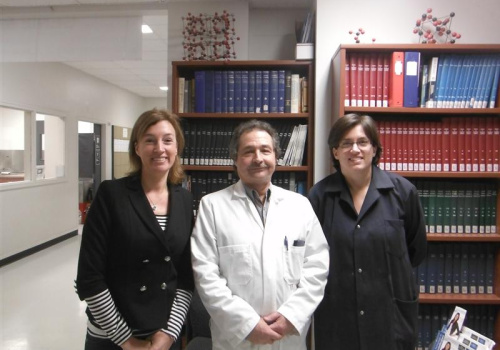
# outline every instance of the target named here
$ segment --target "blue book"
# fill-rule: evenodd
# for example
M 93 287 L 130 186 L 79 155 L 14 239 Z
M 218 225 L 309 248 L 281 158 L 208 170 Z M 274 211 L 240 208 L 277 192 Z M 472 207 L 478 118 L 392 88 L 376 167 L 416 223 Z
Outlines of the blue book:
M 227 113 L 228 111 L 228 72 L 226 71 L 222 71 L 221 76 L 222 74 L 221 81 L 221 112 L 223 113 Z
M 280 113 L 284 113 L 285 109 L 285 70 L 279 70 L 278 73 L 278 112 Z
M 495 67 L 496 63 L 495 62 L 495 56 L 492 55 L 488 55 L 487 66 L 486 78 L 483 85 L 481 92 L 480 101 L 478 104 L 478 108 L 487 108 L 491 91 L 492 83 L 494 79 Z
M 449 244 L 445 244 L 444 249 L 445 249 L 444 266 L 444 293 L 448 293 L 451 294 L 453 290 L 453 245 Z
M 469 292 L 469 252 L 470 246 L 466 243 L 465 243 L 461 245 L 461 262 L 460 267 L 461 271 L 460 284 L 461 293 L 464 294 L 468 294 Z
M 198 113 L 203 113 L 206 111 L 205 96 L 205 71 L 195 71 L 195 112 Z
M 485 278 L 486 290 L 486 294 L 493 294 L 494 290 L 495 267 L 495 246 L 489 244 L 485 246 L 486 250 L 486 263 Z
M 481 56 L 475 55 L 472 62 L 472 71 L 470 79 L 467 85 L 468 86 L 467 93 L 465 100 L 465 108 L 473 108 L 473 103 L 476 89 L 479 82 L 481 65 Z
M 461 247 L 459 243 L 454 243 L 453 246 L 453 293 L 456 294 L 462 293 L 461 292 L 460 284 L 461 280 Z
M 215 102 L 214 75 L 214 71 L 207 70 L 206 72 L 205 70 L 205 112 L 209 113 L 213 113 L 214 111 Z
M 457 75 L 459 68 L 460 64 L 460 57 L 462 56 L 456 55 L 452 55 L 450 63 L 450 70 L 445 86 L 444 94 L 443 99 L 443 108 L 451 108 L 453 103 L 453 97 L 456 92 Z
M 248 86 L 248 113 L 254 113 L 255 111 L 255 88 L 256 72 L 252 70 L 253 71 L 249 71 Z
M 249 83 L 249 71 L 245 70 L 241 72 L 241 112 L 244 113 L 248 113 Z
M 469 63 L 469 55 L 462 55 L 460 59 L 460 64 L 458 67 L 456 76 L 457 78 L 454 85 L 453 90 L 454 91 L 453 96 L 451 108 L 460 108 L 462 96 L 464 88 L 464 84 Z
M 445 87 L 447 76 L 449 72 L 450 59 L 450 55 L 441 55 L 439 59 L 436 86 L 434 103 L 434 107 L 438 108 L 442 108 L 443 102 L 443 95 Z
M 256 71 L 255 74 L 255 113 L 262 113 L 262 80 L 263 76 L 262 71 Z
M 481 97 L 484 94 L 485 82 L 487 80 L 488 66 L 489 57 L 486 55 L 482 55 L 479 65 L 479 69 L 477 81 L 475 89 L 473 94 L 471 97 L 471 101 L 470 103 L 472 108 L 481 108 L 482 104 Z
M 427 265 L 427 273 L 426 290 L 425 288 L 426 293 L 434 294 L 436 293 L 437 273 L 437 257 L 438 259 L 437 244 L 431 244 L 428 246 Z
M 217 113 L 222 113 L 222 71 L 215 71 L 214 74 L 214 112 Z
M 262 71 L 262 112 L 265 113 L 269 113 L 270 97 L 270 71 Z
M 470 294 L 478 294 L 478 270 L 479 246 L 476 244 L 470 244 L 469 249 L 469 291 Z
M 291 76 L 292 74 L 290 70 L 286 70 L 285 73 L 285 98 L 284 113 L 291 113 Z
M 242 111 L 242 71 L 234 71 L 234 113 L 241 113 Z
M 422 293 L 426 293 L 427 277 L 427 272 L 428 260 L 427 258 L 419 265 L 418 270 L 418 275 L 417 279 L 418 279 L 419 292 Z
M 459 89 L 458 97 L 459 99 L 458 108 L 466 108 L 466 101 L 470 82 L 472 75 L 473 67 L 474 55 L 469 55 L 464 59 L 463 68 L 463 81 Z
M 229 113 L 233 113 L 235 112 L 234 108 L 235 92 L 235 71 L 228 71 L 227 74 L 228 81 L 227 84 L 228 104 L 228 108 L 227 112 Z
M 270 70 L 269 97 L 269 112 L 272 113 L 277 113 L 278 111 L 278 71 L 276 70 L 272 70 L 271 72 Z
M 404 63 L 404 77 L 403 100 L 403 107 L 419 107 L 419 90 L 420 56 L 420 52 L 405 52 Z
M 445 244 L 441 243 L 437 244 L 437 253 L 436 268 L 437 272 L 436 285 L 436 293 L 444 293 L 445 277 Z
M 500 55 L 496 55 L 495 62 L 495 66 L 494 75 L 493 81 L 491 85 L 491 89 L 488 101 L 488 108 L 495 108 L 498 89 L 500 74 Z

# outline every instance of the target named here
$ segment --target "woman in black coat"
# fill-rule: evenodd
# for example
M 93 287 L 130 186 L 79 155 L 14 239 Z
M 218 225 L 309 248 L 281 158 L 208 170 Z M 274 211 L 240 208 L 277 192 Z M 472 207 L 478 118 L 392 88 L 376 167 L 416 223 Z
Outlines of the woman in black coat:
M 185 145 L 178 117 L 162 110 L 154 110 L 143 113 L 135 123 L 131 135 L 129 150 L 132 171 L 130 175 L 122 179 L 105 181 L 101 184 L 89 211 L 83 231 L 76 284 L 78 296 L 87 302 L 87 314 L 89 318 L 85 350 L 124 349 L 170 349 L 179 335 L 192 296 L 193 282 L 189 244 L 193 220 L 192 195 L 180 186 L 183 176 L 179 155 Z
M 331 129 L 328 141 L 336 172 L 317 183 L 309 193 L 309 198 L 322 226 L 330 247 L 330 270 L 323 300 L 315 312 L 315 344 L 317 350 L 347 349 L 352 350 L 414 350 L 417 327 L 418 290 L 412 269 L 423 261 L 426 255 L 426 232 L 423 212 L 415 186 L 401 176 L 380 170 L 377 165 L 382 149 L 374 121 L 368 116 L 349 114 L 337 120 Z

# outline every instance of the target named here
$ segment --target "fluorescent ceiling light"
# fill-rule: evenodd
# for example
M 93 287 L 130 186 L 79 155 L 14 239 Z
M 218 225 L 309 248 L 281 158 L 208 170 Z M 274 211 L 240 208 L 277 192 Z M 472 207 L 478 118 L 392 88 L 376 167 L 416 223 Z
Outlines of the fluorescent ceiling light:
M 146 34 L 151 33 L 153 33 L 152 29 L 146 24 L 143 24 L 142 27 L 142 33 Z
M 164 91 L 168 91 L 168 86 L 163 86 L 159 87 L 160 89 L 160 90 Z

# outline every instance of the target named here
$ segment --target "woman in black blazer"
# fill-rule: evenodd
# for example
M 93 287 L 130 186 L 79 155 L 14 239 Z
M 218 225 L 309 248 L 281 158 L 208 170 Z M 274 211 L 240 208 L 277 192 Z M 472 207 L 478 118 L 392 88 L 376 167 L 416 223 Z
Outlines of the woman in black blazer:
M 192 296 L 193 284 L 189 241 L 193 222 L 192 195 L 180 186 L 183 176 L 179 155 L 184 146 L 184 140 L 178 117 L 163 110 L 153 109 L 142 114 L 133 127 L 129 147 L 129 154 L 132 170 L 129 176 L 116 180 L 105 181 L 101 184 L 89 211 L 83 230 L 76 284 L 78 296 L 87 302 L 88 327 L 85 350 L 124 349 L 171 349 L 178 337 Z

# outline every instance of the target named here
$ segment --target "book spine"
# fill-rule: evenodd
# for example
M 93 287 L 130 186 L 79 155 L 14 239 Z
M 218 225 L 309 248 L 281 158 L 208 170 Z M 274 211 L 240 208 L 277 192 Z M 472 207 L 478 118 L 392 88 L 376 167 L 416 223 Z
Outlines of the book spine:
M 404 52 L 393 52 L 391 58 L 391 67 L 389 87 L 389 107 L 403 107 L 404 81 Z
M 419 82 L 420 60 L 420 52 L 404 52 L 404 73 L 403 106 L 406 107 L 419 107 L 419 101 L 418 97 L 419 93 Z
M 247 113 L 249 112 L 248 108 L 249 98 L 249 72 L 248 70 L 245 70 L 241 71 L 241 112 L 243 113 Z
M 286 81 L 286 75 L 285 70 L 279 70 L 278 73 L 278 109 L 277 107 L 278 113 L 284 113 L 285 111 L 285 88 L 286 84 L 285 79 Z
M 262 80 L 263 76 L 262 71 L 259 70 L 255 72 L 255 113 L 262 113 Z
M 278 111 L 278 71 L 276 70 L 272 70 L 271 72 L 270 70 L 269 81 L 269 113 L 277 113 Z
M 266 70 L 265 70 L 263 71 L 262 72 L 262 113 L 269 113 L 270 99 L 270 71 Z

